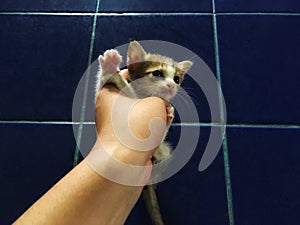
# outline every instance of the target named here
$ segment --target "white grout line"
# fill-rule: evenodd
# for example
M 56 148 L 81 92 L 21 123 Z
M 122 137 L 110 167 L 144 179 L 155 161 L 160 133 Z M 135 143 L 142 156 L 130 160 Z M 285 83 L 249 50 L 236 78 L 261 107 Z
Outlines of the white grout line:
M 87 13 L 82 13 L 64 12 L 0 12 L 0 15 L 14 15 L 31 16 L 94 16 L 95 14 L 96 13 L 91 13 L 85 12 Z
M 79 125 L 80 123 L 80 121 L 76 122 L 70 121 L 32 121 L 22 120 L 20 121 L 0 121 L 0 124 L 20 124 L 37 125 Z M 95 122 L 85 122 L 83 123 L 87 125 L 91 124 L 95 124 Z
M 152 12 L 154 13 L 150 12 L 136 13 L 131 12 L 123 13 L 122 12 L 118 13 L 112 12 L 114 13 L 97 13 L 97 16 L 209 16 L 213 14 L 211 13 L 203 13 L 197 12 L 199 13 L 187 12 Z
M 79 155 L 79 148 L 81 145 L 81 140 L 83 125 L 84 125 L 85 115 L 86 109 L 87 95 L 89 87 L 90 73 L 90 69 L 89 65 L 91 64 L 94 46 L 95 39 L 95 35 L 97 22 L 97 18 L 98 18 L 95 13 L 93 18 L 92 33 L 91 32 L 90 47 L 88 61 L 88 70 L 85 81 L 83 94 L 82 105 L 81 111 L 80 122 L 78 129 L 77 136 L 77 144 L 75 150 L 73 162 L 73 166 L 75 167 L 78 163 Z M 97 13 L 99 9 L 100 4 L 100 0 L 97 0 L 96 7 L 96 13 Z
M 11 15 L 34 16 L 96 16 L 108 16 L 106 17 L 113 16 L 140 16 L 138 17 L 145 16 L 210 16 L 214 14 L 218 16 L 300 16 L 300 13 L 296 13 L 268 12 L 241 12 L 226 13 L 219 12 L 221 13 L 215 12 L 217 13 L 211 12 L 212 13 L 198 12 L 160 12 L 162 13 L 156 12 L 143 12 L 139 13 L 129 12 L 86 12 L 83 13 L 77 12 L 0 12 L 0 15 Z
M 218 87 L 218 95 L 220 110 L 220 117 L 222 125 L 223 127 L 225 122 L 224 111 L 225 113 L 224 108 L 222 100 L 223 100 L 221 93 L 222 84 L 221 75 L 220 65 L 218 36 L 217 23 L 217 16 L 215 10 L 216 10 L 215 5 L 215 0 L 212 0 L 213 12 L 212 18 L 213 26 L 214 47 L 215 51 L 216 73 L 217 78 L 219 86 Z M 224 133 L 222 145 L 223 152 L 224 170 L 226 189 L 227 204 L 228 214 L 228 221 L 230 225 L 234 225 L 234 212 L 233 208 L 232 191 L 229 161 L 228 147 L 227 142 L 227 138 L 226 133 Z
M 191 12 L 160 12 L 143 12 L 139 13 L 129 12 L 88 12 L 84 13 L 68 12 L 0 12 L 0 15 L 31 15 L 52 16 L 95 16 L 93 15 L 100 16 L 209 16 L 213 14 L 211 13 L 205 13 L 195 12 L 197 13 Z
M 212 127 L 217 127 L 236 128 L 251 128 L 270 129 L 300 129 L 300 125 L 286 124 L 227 124 L 209 123 L 173 123 L 172 126 L 193 126 Z
M 216 15 L 221 16 L 300 16 L 300 13 L 292 13 L 276 12 L 242 12 L 224 13 L 220 12 L 222 13 L 216 13 Z
M 188 123 L 185 122 L 181 123 L 174 123 L 171 125 L 175 127 L 186 126 L 191 126 L 212 127 L 219 127 L 223 126 L 227 128 L 252 128 L 273 129 L 300 129 L 300 125 L 286 124 L 227 124 L 209 123 L 205 122 L 195 123 Z M 19 124 L 38 125 L 79 125 L 81 121 L 36 121 L 22 120 L 18 121 L 17 120 L 13 121 L 0 121 L 0 124 Z M 95 125 L 95 121 L 86 121 L 81 124 L 88 125 Z
M 231 128 L 257 128 L 274 129 L 300 129 L 300 125 L 282 124 L 229 124 L 225 126 Z

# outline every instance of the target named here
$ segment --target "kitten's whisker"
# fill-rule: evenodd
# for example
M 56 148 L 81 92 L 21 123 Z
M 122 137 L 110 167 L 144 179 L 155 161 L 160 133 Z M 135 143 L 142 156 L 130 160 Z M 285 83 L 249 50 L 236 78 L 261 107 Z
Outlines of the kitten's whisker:
M 159 98 L 159 87 L 155 86 L 153 87 L 155 87 L 154 91 L 153 91 L 151 96 L 153 97 L 154 96 L 158 96 Z
M 186 109 L 190 112 L 191 110 L 190 105 L 184 96 L 180 93 L 179 92 L 178 97 L 179 101 L 182 107 Z
M 181 89 L 180 92 L 180 94 L 184 95 L 188 95 L 188 97 L 190 97 L 196 105 L 197 106 L 199 106 L 199 102 L 197 100 L 197 96 L 195 95 L 194 88 L 186 88 L 185 86 L 184 91 L 185 91 L 184 93 Z
M 190 60 L 198 56 L 196 55 L 193 56 L 185 60 Z
M 187 108 L 190 113 L 191 111 L 191 107 L 187 99 L 188 97 L 189 99 L 189 95 L 185 92 L 179 91 L 176 96 L 177 99 L 178 97 L 179 104 L 182 106 L 180 107 Z

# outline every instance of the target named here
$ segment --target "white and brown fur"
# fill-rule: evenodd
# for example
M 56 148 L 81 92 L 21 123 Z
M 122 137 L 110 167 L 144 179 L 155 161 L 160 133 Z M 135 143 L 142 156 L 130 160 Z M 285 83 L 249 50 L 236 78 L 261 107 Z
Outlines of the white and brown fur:
M 127 55 L 127 67 L 129 75 L 129 83 L 119 74 L 119 66 L 122 61 L 122 57 L 117 50 L 107 50 L 104 54 L 99 56 L 100 69 L 97 76 L 96 95 L 97 95 L 101 86 L 106 83 L 114 84 L 118 89 L 123 90 L 130 96 L 134 98 L 143 98 L 153 96 L 159 97 L 169 102 L 171 98 L 175 96 L 178 91 L 185 74 L 191 66 L 193 62 L 187 61 L 177 62 L 170 58 L 161 55 L 146 53 L 141 45 L 136 41 L 132 41 L 129 45 Z M 164 224 L 161 217 L 156 195 L 154 185 L 149 185 L 144 188 L 143 195 L 149 215 L 154 225 L 162 225 Z M 153 162 L 156 163 L 161 161 L 169 157 L 171 153 L 171 146 L 164 140 L 159 146 L 153 157 Z M 170 126 L 173 120 L 174 114 L 174 110 L 170 103 L 167 107 L 167 125 Z

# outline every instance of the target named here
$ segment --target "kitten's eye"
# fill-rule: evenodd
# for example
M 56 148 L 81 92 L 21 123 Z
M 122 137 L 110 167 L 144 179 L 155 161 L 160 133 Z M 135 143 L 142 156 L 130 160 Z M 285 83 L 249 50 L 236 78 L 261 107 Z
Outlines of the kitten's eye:
M 152 72 L 153 76 L 158 77 L 163 77 L 163 72 L 159 70 L 154 71 Z
M 179 84 L 181 80 L 179 76 L 174 76 L 174 82 L 177 84 Z

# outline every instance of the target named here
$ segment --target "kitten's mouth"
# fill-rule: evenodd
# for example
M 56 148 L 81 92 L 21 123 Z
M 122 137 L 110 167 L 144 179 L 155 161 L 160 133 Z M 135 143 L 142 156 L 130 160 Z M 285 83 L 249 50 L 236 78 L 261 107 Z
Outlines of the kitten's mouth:
M 174 88 L 168 88 L 167 92 L 171 95 L 169 96 L 174 96 L 175 95 L 175 91 Z
M 162 96 L 161 97 L 168 101 L 174 96 L 174 90 L 167 88 L 163 90 L 161 94 Z

